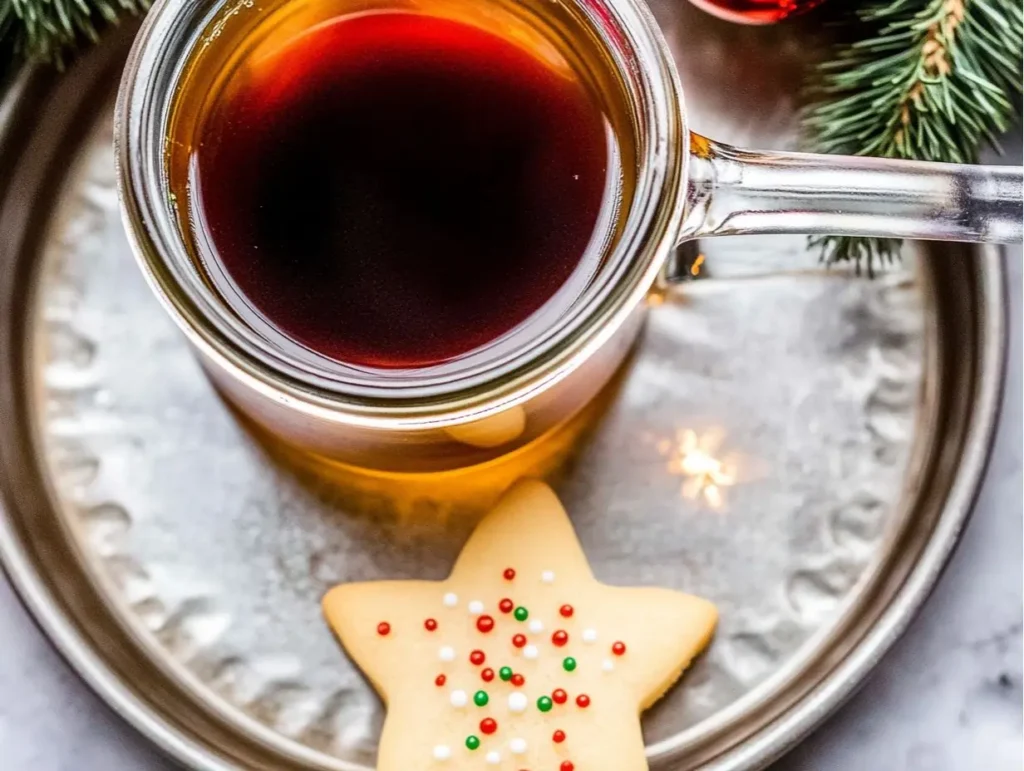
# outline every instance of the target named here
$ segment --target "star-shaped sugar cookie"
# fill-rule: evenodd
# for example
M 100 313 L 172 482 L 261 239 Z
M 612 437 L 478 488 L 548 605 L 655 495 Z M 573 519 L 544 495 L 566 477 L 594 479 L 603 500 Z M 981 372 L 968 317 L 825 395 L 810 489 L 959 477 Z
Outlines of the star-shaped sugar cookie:
M 544 483 L 529 481 L 516 484 L 471 535 L 449 578 L 443 581 L 389 581 L 340 585 L 324 597 L 324 613 L 345 649 L 366 674 L 388 706 L 379 749 L 377 771 L 505 770 L 510 771 L 638 771 L 648 768 L 638 714 L 662 696 L 709 641 L 718 618 L 715 607 L 703 599 L 664 589 L 611 587 L 596 581 L 567 515 L 553 492 Z

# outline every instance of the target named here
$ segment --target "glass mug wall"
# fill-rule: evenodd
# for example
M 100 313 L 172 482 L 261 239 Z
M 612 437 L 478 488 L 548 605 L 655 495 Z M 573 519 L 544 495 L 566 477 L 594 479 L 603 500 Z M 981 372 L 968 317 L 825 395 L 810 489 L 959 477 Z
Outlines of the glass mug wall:
M 958 240 L 1017 241 L 1021 238 L 1021 170 L 741 151 L 687 132 L 679 81 L 655 23 L 642 3 L 631 0 L 275 0 L 259 5 L 205 0 L 186 4 L 156 3 L 132 51 L 118 97 L 116 137 L 121 199 L 130 239 L 149 282 L 194 346 L 214 383 L 257 425 L 305 452 L 359 466 L 392 471 L 431 471 L 471 466 L 511 453 L 566 425 L 608 382 L 629 351 L 643 322 L 645 296 L 673 247 L 686 238 L 739 233 L 841 233 Z

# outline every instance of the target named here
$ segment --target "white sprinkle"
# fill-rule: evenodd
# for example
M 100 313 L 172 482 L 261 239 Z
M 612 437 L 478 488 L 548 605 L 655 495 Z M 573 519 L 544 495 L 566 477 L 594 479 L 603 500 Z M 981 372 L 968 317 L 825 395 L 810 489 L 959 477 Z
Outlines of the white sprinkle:
M 485 758 L 486 762 L 491 765 L 496 765 L 500 764 L 501 760 L 501 756 L 499 752 L 491 750 L 493 751 L 488 752 Z
M 451 608 L 457 606 L 458 602 L 458 596 L 454 593 L 446 593 L 443 598 L 443 604 L 447 607 Z
M 530 632 L 534 634 L 538 634 L 544 631 L 544 623 L 538 619 L 534 619 L 529 622 L 528 627 Z
M 582 636 L 583 642 L 590 644 L 596 642 L 598 638 L 597 630 L 591 628 L 583 629 Z
M 528 706 L 528 698 L 524 693 L 516 691 L 508 695 L 508 706 L 510 710 L 515 713 L 520 713 L 525 711 Z
M 533 660 L 537 659 L 539 655 L 539 651 L 536 645 L 531 644 L 523 647 L 523 657 L 528 660 Z
M 439 657 L 441 661 L 446 662 L 450 662 L 454 661 L 455 657 L 455 653 L 454 649 L 450 646 L 442 646 L 439 651 Z
M 525 739 L 516 737 L 509 741 L 509 748 L 512 754 L 520 755 L 525 753 L 527 749 L 527 743 Z
M 604 659 L 602 663 L 602 670 L 605 672 L 612 672 L 615 667 L 613 662 L 609 659 Z
M 450 695 L 450 702 L 453 707 L 458 708 L 465 707 L 468 703 L 468 694 L 463 690 L 453 690 Z
M 478 600 L 473 601 L 469 602 L 468 607 L 469 613 L 473 615 L 479 615 L 483 614 L 484 610 L 484 603 Z
M 445 745 L 438 745 L 433 748 L 433 757 L 435 760 L 442 761 L 450 759 L 452 755 L 451 749 Z
M 555 579 L 555 575 L 553 571 L 548 570 L 541 573 L 541 578 L 542 582 L 548 584 L 552 584 Z

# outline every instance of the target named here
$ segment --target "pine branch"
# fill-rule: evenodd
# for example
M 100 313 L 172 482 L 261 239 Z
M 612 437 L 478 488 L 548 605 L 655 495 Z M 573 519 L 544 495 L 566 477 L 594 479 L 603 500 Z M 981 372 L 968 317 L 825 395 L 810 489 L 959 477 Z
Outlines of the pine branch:
M 84 41 L 95 42 L 103 26 L 117 23 L 120 18 L 137 15 L 149 8 L 150 0 L 0 0 L 0 61 L 0 76 L 9 68 L 24 60 L 48 62 L 61 67 L 66 53 Z
M 834 58 L 820 67 L 816 82 L 809 90 L 813 103 L 804 116 L 804 128 L 811 148 L 821 152 L 962 163 L 974 163 L 984 145 L 998 146 L 996 137 L 1019 119 L 1022 72 L 1021 40 L 1024 35 L 1024 13 L 1020 0 L 870 0 L 857 11 L 851 28 L 861 32 L 858 40 L 840 45 Z M 849 259 L 869 270 L 898 258 L 900 244 L 897 240 L 836 237 L 813 239 L 826 264 Z

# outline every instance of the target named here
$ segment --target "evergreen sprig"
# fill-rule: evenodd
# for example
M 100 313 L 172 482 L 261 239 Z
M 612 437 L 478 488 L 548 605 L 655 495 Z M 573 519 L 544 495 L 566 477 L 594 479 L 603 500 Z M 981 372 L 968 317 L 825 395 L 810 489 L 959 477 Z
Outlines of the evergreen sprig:
M 8 67 L 22 60 L 49 62 L 61 66 L 66 53 L 83 41 L 95 42 L 103 26 L 116 23 L 121 17 L 138 15 L 149 7 L 150 0 L 0 0 L 0 57 L 0 77 Z
M 803 119 L 810 148 L 820 152 L 963 163 L 977 162 L 979 152 L 986 143 L 997 147 L 996 135 L 1007 130 L 1019 116 L 1022 79 L 1022 44 L 1024 17 L 1021 0 L 869 0 L 854 11 L 855 24 L 845 25 L 857 38 L 839 45 L 834 58 L 820 66 L 809 90 L 812 102 Z M 899 255 L 899 240 L 847 237 L 812 238 L 827 263 L 851 259 L 872 273 L 876 265 L 890 262 Z

